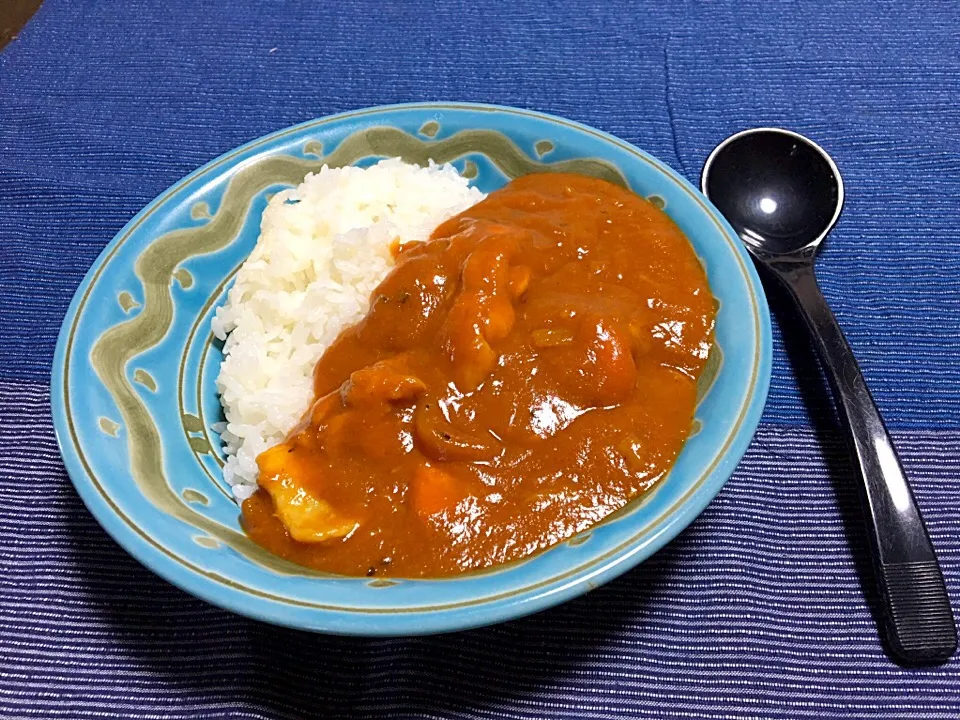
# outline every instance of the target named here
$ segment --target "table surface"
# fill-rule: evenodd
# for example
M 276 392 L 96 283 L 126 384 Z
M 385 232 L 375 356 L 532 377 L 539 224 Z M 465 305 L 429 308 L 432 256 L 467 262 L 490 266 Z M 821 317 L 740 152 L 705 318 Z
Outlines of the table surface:
M 379 3 L 258 0 L 48 0 L 0 59 L 0 717 L 70 718 L 635 718 L 960 717 L 959 661 L 935 668 L 904 669 L 887 660 L 878 641 L 864 535 L 845 449 L 817 366 L 784 299 L 774 291 L 775 353 L 770 399 L 757 438 L 723 492 L 691 527 L 649 562 L 589 595 L 533 617 L 468 633 L 413 639 L 365 640 L 318 636 L 259 624 L 206 605 L 159 580 L 125 554 L 88 515 L 66 477 L 53 439 L 47 386 L 56 332 L 75 288 L 102 247 L 140 207 L 181 176 L 233 146 L 299 121 L 372 104 L 441 99 L 494 102 L 542 110 L 591 124 L 645 148 L 695 181 L 707 152 L 728 133 L 754 125 L 782 125 L 810 135 L 834 155 L 846 181 L 847 207 L 818 264 L 820 279 L 887 418 L 938 550 L 954 605 L 960 607 L 960 108 L 960 10 L 956 3 L 804 2 L 627 3 L 621 0 Z
M 0 50 L 9 42 L 16 39 L 19 31 L 41 4 L 42 0 L 6 0 L 0 8 Z

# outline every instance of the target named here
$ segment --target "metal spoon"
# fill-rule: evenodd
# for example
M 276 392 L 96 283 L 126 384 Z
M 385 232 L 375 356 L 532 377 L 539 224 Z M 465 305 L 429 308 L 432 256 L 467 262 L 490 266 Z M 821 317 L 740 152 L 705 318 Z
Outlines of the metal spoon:
M 757 262 L 785 286 L 805 320 L 822 365 L 830 379 L 841 421 L 846 428 L 855 466 L 885 620 L 884 628 L 890 651 L 901 660 L 911 664 L 945 662 L 957 649 L 957 635 L 943 577 L 921 516 L 890 437 L 849 346 L 813 275 L 816 251 L 841 214 L 844 196 L 843 183 L 836 165 L 821 147 L 800 135 L 783 129 L 761 128 L 737 133 L 720 144 L 707 158 L 700 181 L 703 192 L 727 218 Z

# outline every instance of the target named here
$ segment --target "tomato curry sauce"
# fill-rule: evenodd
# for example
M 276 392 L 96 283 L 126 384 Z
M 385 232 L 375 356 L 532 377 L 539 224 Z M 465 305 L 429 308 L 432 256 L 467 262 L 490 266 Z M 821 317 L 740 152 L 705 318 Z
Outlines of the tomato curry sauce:
M 439 577 L 528 557 L 594 524 L 653 487 L 670 469 L 691 429 L 698 381 L 712 344 L 715 306 L 704 271 L 687 239 L 667 215 L 645 199 L 605 181 L 569 174 L 537 174 L 521 177 L 438 228 L 428 242 L 407 244 L 397 250 L 396 266 L 373 293 L 367 317 L 341 334 L 315 366 L 315 403 L 286 440 L 258 457 L 260 490 L 243 504 L 244 526 L 253 540 L 280 556 L 317 569 L 352 576 Z

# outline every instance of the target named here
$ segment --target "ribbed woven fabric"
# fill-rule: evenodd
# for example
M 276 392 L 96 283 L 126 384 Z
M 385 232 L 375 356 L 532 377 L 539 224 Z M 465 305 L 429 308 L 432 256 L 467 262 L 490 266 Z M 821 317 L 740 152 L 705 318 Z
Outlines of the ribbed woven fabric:
M 902 670 L 883 655 L 872 614 L 872 579 L 846 452 L 815 362 L 781 296 L 772 295 L 773 310 L 789 332 L 777 332 L 770 400 L 756 439 L 722 494 L 686 532 L 644 565 L 581 599 L 523 620 L 461 634 L 406 640 L 337 639 L 280 629 L 228 614 L 182 593 L 142 568 L 106 536 L 79 501 L 59 460 L 49 416 L 48 379 L 56 334 L 73 292 L 101 248 L 139 208 L 182 175 L 235 145 L 296 122 L 361 106 L 412 100 L 472 100 L 510 104 L 557 113 L 607 130 L 648 150 L 696 181 L 705 156 L 724 136 L 747 126 L 775 124 L 810 134 L 834 156 L 845 178 L 848 205 L 817 266 L 821 280 L 891 428 L 939 553 L 953 603 L 960 604 L 960 9 L 955 3 L 803 2 L 628 3 L 621 0 L 384 3 L 250 0 L 46 0 L 38 15 L 0 57 L 0 716 L 14 718 L 604 718 L 960 718 L 960 667 Z

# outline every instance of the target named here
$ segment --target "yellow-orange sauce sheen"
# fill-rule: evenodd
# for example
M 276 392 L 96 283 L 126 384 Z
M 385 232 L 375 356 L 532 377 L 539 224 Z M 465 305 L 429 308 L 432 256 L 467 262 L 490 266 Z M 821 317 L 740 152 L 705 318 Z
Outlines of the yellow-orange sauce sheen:
M 372 296 L 367 318 L 342 333 L 315 366 L 315 404 L 285 442 L 259 456 L 261 490 L 243 504 L 244 526 L 253 540 L 280 556 L 317 569 L 353 576 L 437 577 L 525 558 L 593 525 L 654 486 L 670 469 L 691 429 L 698 380 L 712 343 L 715 306 L 704 271 L 687 239 L 666 214 L 645 199 L 605 181 L 569 174 L 538 174 L 521 177 L 437 229 L 429 241 L 400 248 L 395 267 Z M 301 538 L 311 532 L 310 542 L 294 541 L 283 517 Z

